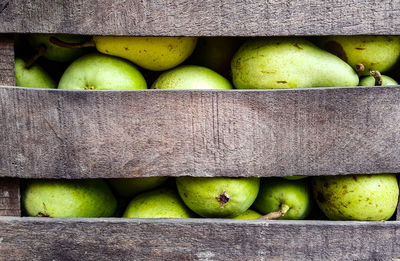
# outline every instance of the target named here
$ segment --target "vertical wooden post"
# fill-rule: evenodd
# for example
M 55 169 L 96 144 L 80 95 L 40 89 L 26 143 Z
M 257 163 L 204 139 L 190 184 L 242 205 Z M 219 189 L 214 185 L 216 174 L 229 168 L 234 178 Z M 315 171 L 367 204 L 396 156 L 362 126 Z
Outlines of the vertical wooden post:
M 21 216 L 20 199 L 20 185 L 19 179 L 7 178 L 0 178 L 0 216 Z M 8 85 L 13 86 L 15 85 L 14 62 L 14 39 L 12 35 L 0 35 L 0 85 Z

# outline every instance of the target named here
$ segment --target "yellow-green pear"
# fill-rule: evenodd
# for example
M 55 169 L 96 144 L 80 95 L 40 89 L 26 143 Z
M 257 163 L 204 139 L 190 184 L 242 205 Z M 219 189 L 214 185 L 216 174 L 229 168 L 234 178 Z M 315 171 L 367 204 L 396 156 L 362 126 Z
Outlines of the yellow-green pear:
M 400 36 L 327 36 L 319 38 L 319 43 L 322 48 L 336 55 L 349 64 L 362 75 L 369 75 L 369 71 L 374 70 L 380 71 L 382 73 L 386 72 L 392 68 L 396 63 L 400 55 Z
M 58 218 L 91 217 L 109 217 L 113 215 L 117 206 L 117 202 L 109 187 L 103 180 L 96 179 L 62 180 L 38 179 L 28 181 L 25 188 L 22 193 L 22 204 L 27 214 L 31 216 L 51 217 Z
M 170 69 L 180 64 L 190 56 L 194 50 L 197 42 L 197 37 L 151 37 L 129 36 L 93 36 L 92 41 L 81 44 L 68 44 L 61 41 L 55 37 L 51 38 L 51 42 L 63 47 L 76 48 L 89 47 L 93 46 L 100 52 L 106 54 L 120 57 L 128 60 L 143 68 L 154 71 L 162 71 Z
M 357 86 L 360 81 L 355 71 L 346 63 L 336 56 L 326 51 L 319 48 L 310 42 L 302 38 L 296 37 L 271 37 L 269 38 L 257 38 L 251 39 L 245 42 L 236 53 L 231 62 L 233 82 L 236 88 L 241 89 L 264 89 L 287 88 L 320 87 L 345 86 Z
M 235 217 L 232 218 L 234 219 L 257 219 L 263 216 L 259 213 L 251 209 L 249 209 L 247 210 L 241 214 Z
M 271 177 L 262 179 L 259 193 L 254 203 L 253 207 L 261 213 L 265 215 L 264 219 L 303 219 L 307 217 L 311 209 L 312 194 L 307 179 L 291 180 L 274 177 Z
M 154 190 L 145 192 L 140 194 L 131 200 L 124 213 L 122 217 L 131 218 L 190 218 L 198 216 L 187 208 L 183 202 L 175 189 L 167 188 L 161 188 Z
M 78 35 L 49 34 L 31 34 L 27 36 L 29 44 L 36 50 L 38 56 L 42 56 L 50 60 L 60 62 L 69 62 L 74 60 L 91 50 L 81 49 L 75 49 L 67 48 L 57 45 L 50 41 L 51 38 L 56 38 L 69 44 L 81 44 L 90 40 L 90 36 Z
M 219 74 L 208 68 L 202 66 L 192 65 L 183 65 L 166 72 L 162 73 L 156 80 L 151 87 L 153 89 L 232 89 L 231 83 L 225 78 Z
M 381 86 L 395 86 L 399 84 L 391 77 L 385 75 L 381 75 L 381 78 L 382 82 Z M 367 76 L 360 79 L 359 87 L 360 86 L 375 86 L 375 78 L 372 76 Z
M 252 205 L 256 198 L 260 187 L 260 178 L 242 178 L 220 177 L 195 177 L 183 176 L 176 178 L 176 185 L 180 196 L 185 204 L 194 212 L 203 217 L 209 217 L 230 218 L 235 217 L 241 214 L 245 211 Z
M 392 174 L 377 174 L 373 175 L 345 175 L 312 177 L 312 183 L 313 193 L 317 203 L 320 208 L 329 219 L 336 220 L 373 220 L 377 221 L 382 220 L 388 220 L 394 213 L 397 206 L 399 191 L 396 175 Z
M 19 58 L 15 58 L 15 76 L 16 86 L 24 87 L 39 88 L 56 88 L 57 86 L 55 81 L 51 77 L 39 64 L 35 63 L 29 66 L 27 64 L 23 59 Z

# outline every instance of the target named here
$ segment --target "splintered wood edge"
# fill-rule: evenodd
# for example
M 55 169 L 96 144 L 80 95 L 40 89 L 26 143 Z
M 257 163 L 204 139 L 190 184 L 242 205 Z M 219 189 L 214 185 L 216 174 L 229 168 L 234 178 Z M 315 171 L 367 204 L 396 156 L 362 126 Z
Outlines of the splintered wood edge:
M 263 259 L 296 260 L 390 260 L 400 257 L 400 241 L 398 234 L 400 223 L 396 221 L 384 222 L 305 221 L 271 221 L 249 220 L 206 219 L 77 219 L 20 218 L 0 217 L 0 254 L 15 259 L 19 257 L 28 257 L 35 259 L 53 260 L 61 256 L 67 259 L 120 260 L 131 259 L 133 255 L 138 260 L 146 259 L 183 260 L 202 260 L 207 258 L 214 260 L 254 260 Z
M 398 34 L 400 10 L 400 2 L 388 0 L 369 0 L 365 1 L 349 0 L 305 1 L 299 0 L 287 1 L 283 0 L 273 1 L 238 1 L 222 0 L 218 1 L 210 0 L 203 1 L 185 0 L 168 0 L 118 1 L 110 5 L 107 1 L 97 0 L 80 0 L 71 5 L 68 1 L 22 0 L 5 0 L 0 3 L 0 32 L 9 33 L 53 33 L 101 35 L 138 35 L 179 36 L 183 35 L 192 36 L 262 36 L 295 35 L 391 35 Z

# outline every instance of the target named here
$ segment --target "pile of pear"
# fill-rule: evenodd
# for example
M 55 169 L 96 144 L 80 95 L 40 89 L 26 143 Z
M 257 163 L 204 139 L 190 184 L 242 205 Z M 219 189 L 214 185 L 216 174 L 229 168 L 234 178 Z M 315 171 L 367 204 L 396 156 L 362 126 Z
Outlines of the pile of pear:
M 396 174 L 371 174 L 369 175 L 341 175 L 308 177 L 304 176 L 294 177 L 237 178 L 225 177 L 193 177 L 189 176 L 171 177 L 162 177 L 78 180 L 27 180 L 22 191 L 22 200 L 25 214 L 29 216 L 63 218 L 94 217 L 155 218 L 214 218 L 271 220 L 284 219 L 288 220 L 317 219 L 371 221 L 383 221 L 392 219 L 398 205 L 399 190 Z
M 396 81 L 400 51 L 400 36 L 330 36 L 310 38 L 300 37 L 257 37 L 251 38 L 213 37 L 206 38 L 186 37 L 90 36 L 70 35 L 33 34 L 16 36 L 15 85 L 22 87 L 87 91 L 106 90 L 181 89 L 279 89 L 296 88 L 378 86 L 399 85 Z M 176 218 L 229 218 L 244 219 L 249 218 L 269 220 L 278 219 L 384 220 L 392 218 L 397 206 L 399 191 L 396 176 L 392 174 L 330 176 L 322 177 L 262 178 L 192 177 L 188 172 L 186 176 L 171 178 L 162 177 L 100 180 L 28 180 L 24 185 L 22 198 L 25 214 L 30 216 L 67 218 L 76 217 Z
M 303 37 L 256 37 L 252 38 L 222 37 L 150 37 L 128 36 L 92 36 L 70 35 L 32 34 L 17 36 L 15 65 L 16 85 L 21 87 L 52 88 L 76 90 L 171 89 L 275 89 L 325 87 L 381 86 L 396 85 L 400 52 L 400 36 L 326 36 L 309 38 Z

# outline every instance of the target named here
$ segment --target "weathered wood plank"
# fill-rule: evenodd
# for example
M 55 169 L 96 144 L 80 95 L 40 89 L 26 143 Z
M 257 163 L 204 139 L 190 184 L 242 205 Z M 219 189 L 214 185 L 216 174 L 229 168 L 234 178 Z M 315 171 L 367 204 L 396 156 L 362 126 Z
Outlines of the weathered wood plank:
M 20 200 L 19 181 L 18 179 L 0 178 L 0 216 L 20 216 L 21 213 L 20 208 Z M 14 50 L 13 43 L 14 45 L 13 37 L 9 35 L 0 35 L 0 85 L 15 85 L 14 64 Z M 1 123 L 0 125 L 2 128 L 3 126 Z M 0 5 L 0 11 L 1 9 L 1 3 Z M 0 133 L 2 133 L 1 129 Z
M 145 0 L 141 1 L 81 0 L 72 1 L 64 0 L 51 1 L 41 0 L 1 0 L 0 5 L 0 32 L 8 32 L 31 33 L 35 32 L 50 33 L 95 34 L 122 35 L 161 35 L 176 36 L 180 35 L 219 36 L 292 35 L 373 34 L 397 34 L 400 26 L 400 2 L 389 0 L 329 0 L 325 1 L 313 0 L 306 1 L 298 0 L 289 1 L 283 0 L 271 0 L 265 1 L 255 0 L 241 1 L 235 0 L 205 1 L 183 0 Z
M 6 85 L 13 86 L 15 85 L 14 62 L 14 41 L 12 36 L 8 35 L 4 35 L 0 34 L 0 85 Z
M 396 221 L 386 222 L 290 221 L 227 220 L 221 219 L 198 219 L 190 220 L 162 219 L 69 219 L 27 218 L 0 218 L 0 257 L 7 257 L 7 260 L 59 260 L 60 256 L 64 260 L 214 260 L 397 260 L 400 256 L 400 223 Z
M 19 179 L 5 178 L 0 178 L 0 216 L 21 216 L 20 195 Z
M 400 173 L 400 87 L 317 88 L 313 89 L 244 91 L 169 91 L 155 90 L 133 91 L 80 91 L 46 90 L 0 87 L 0 176 L 27 178 L 71 178 L 169 176 L 250 176 L 327 175 L 361 173 Z

